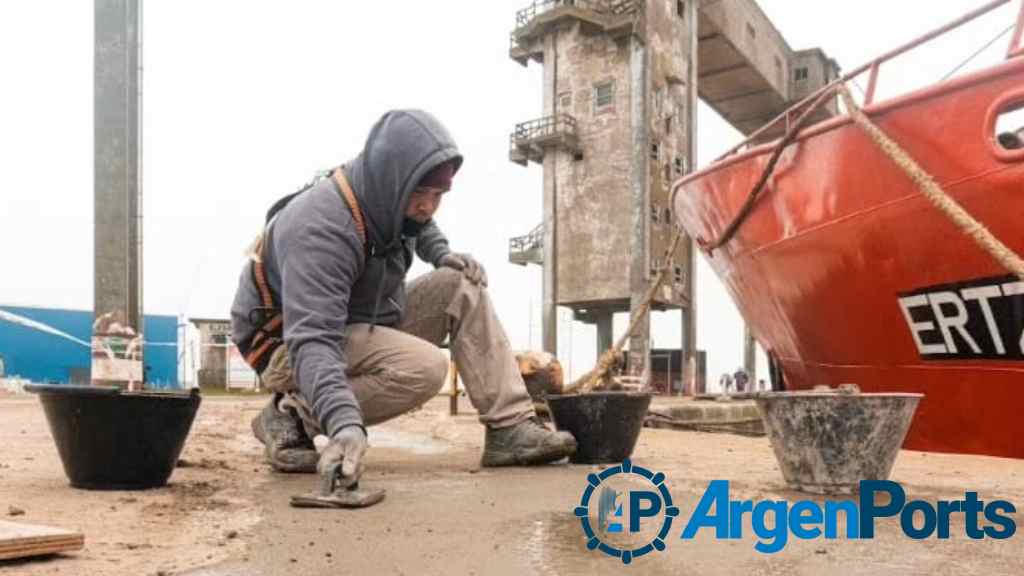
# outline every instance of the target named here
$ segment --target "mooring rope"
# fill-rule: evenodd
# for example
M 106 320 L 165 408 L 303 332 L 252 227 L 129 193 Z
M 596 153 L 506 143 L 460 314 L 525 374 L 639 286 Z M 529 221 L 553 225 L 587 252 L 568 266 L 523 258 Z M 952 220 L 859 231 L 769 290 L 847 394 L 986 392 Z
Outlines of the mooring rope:
M 617 341 L 613 347 L 607 350 L 600 356 L 594 369 L 585 374 L 567 387 L 566 392 L 586 393 L 597 387 L 619 361 L 626 341 L 634 335 L 642 320 L 647 314 L 658 289 L 664 282 L 673 257 L 678 248 L 682 235 L 681 230 L 676 226 L 675 234 L 663 259 L 664 264 L 649 288 L 642 302 L 631 314 L 631 320 L 625 334 Z
M 923 195 L 958 227 L 994 258 L 1019 278 L 1024 279 L 1024 260 L 992 234 L 986 227 L 967 212 L 962 206 L 946 193 L 933 177 L 927 172 L 898 144 L 868 118 L 855 102 L 846 85 L 839 85 L 839 92 L 852 119 L 889 158 L 916 183 Z
M 737 214 L 718 238 L 710 242 L 699 241 L 701 248 L 710 253 L 729 242 L 750 215 L 765 186 L 770 178 L 783 152 L 796 138 L 799 133 L 807 124 L 815 111 L 828 101 L 834 94 L 835 85 L 826 88 L 802 113 L 776 145 L 769 160 L 758 181 Z

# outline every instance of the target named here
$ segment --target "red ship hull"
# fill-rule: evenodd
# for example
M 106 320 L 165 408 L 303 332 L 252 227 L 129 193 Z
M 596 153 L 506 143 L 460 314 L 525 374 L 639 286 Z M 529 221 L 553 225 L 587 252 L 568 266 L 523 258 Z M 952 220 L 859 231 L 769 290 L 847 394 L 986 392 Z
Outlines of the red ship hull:
M 761 198 L 734 238 L 709 256 L 709 262 L 726 286 L 754 334 L 783 371 L 786 389 L 805 389 L 821 384 L 857 383 L 864 392 L 909 392 L 925 394 L 904 446 L 910 449 L 1024 458 L 1024 286 L 926 200 L 915 184 L 846 116 L 808 128 L 784 152 Z M 994 136 L 996 116 L 1024 104 L 1024 58 L 1016 58 L 992 69 L 865 108 L 867 115 L 942 185 L 943 189 L 1017 254 L 1024 254 L 1024 150 L 1003 149 Z M 679 223 L 693 238 L 716 239 L 738 212 L 764 170 L 774 146 L 767 145 L 725 159 L 678 182 L 674 206 Z

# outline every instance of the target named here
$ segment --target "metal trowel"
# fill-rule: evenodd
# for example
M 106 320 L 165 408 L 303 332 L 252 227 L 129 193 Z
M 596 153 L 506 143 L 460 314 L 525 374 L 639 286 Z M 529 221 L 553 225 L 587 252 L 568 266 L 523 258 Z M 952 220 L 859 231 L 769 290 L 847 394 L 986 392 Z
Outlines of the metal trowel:
M 291 506 L 301 508 L 365 508 L 381 502 L 385 497 L 385 490 L 360 490 L 357 482 L 346 488 L 339 486 L 342 480 L 340 463 L 332 466 L 323 477 L 319 493 L 292 496 L 290 502 Z

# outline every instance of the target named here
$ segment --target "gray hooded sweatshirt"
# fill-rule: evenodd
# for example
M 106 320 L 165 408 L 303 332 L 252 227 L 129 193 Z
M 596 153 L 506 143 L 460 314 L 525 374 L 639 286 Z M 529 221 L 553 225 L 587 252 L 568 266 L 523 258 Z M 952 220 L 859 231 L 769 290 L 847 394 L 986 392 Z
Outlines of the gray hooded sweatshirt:
M 366 224 L 368 241 L 365 248 L 350 210 L 332 178 L 324 178 L 293 197 L 269 220 L 263 251 L 265 274 L 275 300 L 283 311 L 283 335 L 300 395 L 309 403 L 324 432 L 331 436 L 346 426 L 363 424 L 362 411 L 346 378 L 345 326 L 359 322 L 395 327 L 403 317 L 405 302 L 405 278 L 414 254 L 434 266 L 450 251 L 447 239 L 432 220 L 413 238 L 402 237 L 402 224 L 409 197 L 422 178 L 435 167 L 451 160 L 457 169 L 463 160 L 450 134 L 432 115 L 416 109 L 387 112 L 373 127 L 361 153 L 342 167 L 357 199 Z M 250 311 L 261 307 L 261 298 L 253 280 L 250 262 L 242 272 L 232 308 L 232 338 L 237 344 L 249 339 L 259 326 L 252 324 Z

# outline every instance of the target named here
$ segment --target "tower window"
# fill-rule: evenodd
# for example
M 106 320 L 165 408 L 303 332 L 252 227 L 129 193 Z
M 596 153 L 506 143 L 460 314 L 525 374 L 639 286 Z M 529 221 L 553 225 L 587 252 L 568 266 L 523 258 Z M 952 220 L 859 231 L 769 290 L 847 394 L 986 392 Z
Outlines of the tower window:
M 676 4 L 676 8 L 678 17 L 685 19 L 686 10 L 686 6 L 685 1 L 681 0 L 677 0 Z
M 599 111 L 611 107 L 614 102 L 614 82 L 607 82 L 596 85 L 594 89 L 594 103 L 595 111 Z
M 650 156 L 652 160 L 658 160 L 660 157 L 660 144 L 656 142 L 651 144 Z
M 572 104 L 572 96 L 571 92 L 564 92 L 559 95 L 559 111 L 566 111 L 570 109 Z
M 674 269 L 674 279 L 676 283 L 681 284 L 683 283 L 683 270 L 681 266 L 675 266 Z
M 656 205 L 651 205 L 651 214 L 652 222 L 656 224 L 660 223 L 660 219 L 661 211 Z
M 674 167 L 676 175 L 683 175 L 683 162 L 682 158 L 678 156 L 674 158 Z
M 800 67 L 795 69 L 795 80 L 800 81 L 807 80 L 809 75 L 808 67 Z

